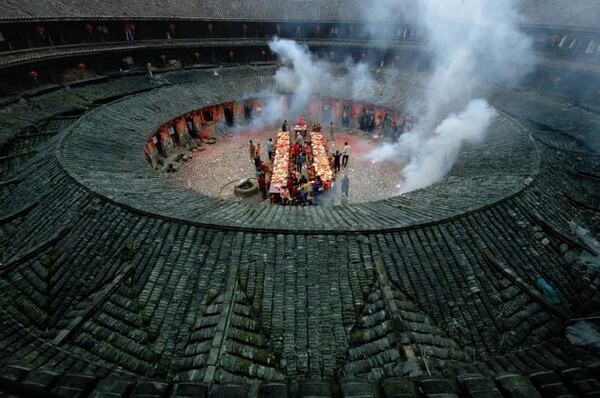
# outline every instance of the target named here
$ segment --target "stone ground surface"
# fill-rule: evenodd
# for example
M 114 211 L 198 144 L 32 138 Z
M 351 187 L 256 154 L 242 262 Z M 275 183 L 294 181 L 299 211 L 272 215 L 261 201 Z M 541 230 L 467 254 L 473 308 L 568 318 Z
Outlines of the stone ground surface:
M 193 159 L 181 168 L 180 172 L 172 174 L 174 178 L 193 190 L 206 195 L 246 203 L 261 203 L 260 198 L 253 197 L 241 199 L 232 194 L 234 182 L 254 176 L 254 163 L 249 157 L 249 140 L 261 144 L 263 151 L 262 159 L 266 158 L 266 143 L 269 137 L 276 140 L 277 129 L 268 128 L 259 131 L 254 130 L 246 131 L 229 136 L 221 136 L 216 144 L 205 146 L 206 150 L 194 152 Z M 329 149 L 331 154 L 343 148 L 346 141 L 350 144 L 351 152 L 348 167 L 342 169 L 338 176 L 338 184 L 334 184 L 332 191 L 333 196 L 330 200 L 337 204 L 341 202 L 341 191 L 339 182 L 344 175 L 348 175 L 350 182 L 349 203 L 357 203 L 373 201 L 397 195 L 403 181 L 401 174 L 401 164 L 390 162 L 374 162 L 369 159 L 369 154 L 381 145 L 370 140 L 362 132 L 350 130 L 334 133 L 334 140 L 330 140 L 330 133 L 325 131 L 324 136 L 329 139 Z

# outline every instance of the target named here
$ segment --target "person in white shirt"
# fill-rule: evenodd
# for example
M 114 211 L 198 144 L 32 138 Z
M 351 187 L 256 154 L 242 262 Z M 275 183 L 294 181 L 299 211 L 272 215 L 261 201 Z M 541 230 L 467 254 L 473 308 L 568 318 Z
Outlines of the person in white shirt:
M 348 142 L 345 142 L 344 147 L 342 153 L 342 165 L 345 169 L 347 166 L 349 157 L 350 147 L 348 144 Z

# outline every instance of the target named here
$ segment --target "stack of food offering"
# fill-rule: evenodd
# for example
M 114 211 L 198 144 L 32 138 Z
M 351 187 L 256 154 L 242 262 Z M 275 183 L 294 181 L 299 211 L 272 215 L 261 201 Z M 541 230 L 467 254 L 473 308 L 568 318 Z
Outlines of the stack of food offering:
M 307 125 L 303 115 L 300 115 L 297 123 L 294 127 L 294 131 L 301 134 L 305 137 L 306 137 Z
M 313 163 L 312 165 L 314 169 L 315 175 L 320 176 L 323 181 L 331 181 L 334 175 L 332 170 L 325 140 L 320 132 L 313 132 L 310 133 Z
M 290 136 L 289 132 L 279 132 L 277 138 L 275 146 L 275 154 L 273 164 L 273 171 L 271 181 L 271 188 L 275 187 L 278 188 L 287 183 L 287 178 L 289 174 L 290 154 Z

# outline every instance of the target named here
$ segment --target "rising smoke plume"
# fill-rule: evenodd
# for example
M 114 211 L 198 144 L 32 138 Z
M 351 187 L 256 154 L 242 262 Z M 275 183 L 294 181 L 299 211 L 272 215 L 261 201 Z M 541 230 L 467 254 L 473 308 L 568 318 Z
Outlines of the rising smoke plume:
M 404 134 L 396 144 L 382 146 L 369 155 L 375 161 L 394 160 L 404 165 L 402 172 L 405 182 L 400 192 L 406 192 L 426 186 L 441 180 L 454 164 L 463 142 L 481 140 L 496 113 L 486 101 L 484 87 L 494 84 L 514 84 L 532 69 L 533 63 L 530 39 L 518 29 L 520 18 L 515 9 L 515 0 L 400 0 L 377 0 L 369 3 L 365 13 L 372 20 L 368 25 L 368 33 L 371 39 L 380 43 L 394 38 L 399 33 L 392 28 L 400 21 L 412 22 L 411 36 L 423 39 L 422 48 L 431 61 L 431 73 L 418 98 L 413 98 L 406 106 L 419 122 L 412 131 Z M 306 112 L 312 96 L 328 92 L 334 77 L 328 63 L 315 59 L 308 48 L 293 41 L 276 37 L 269 44 L 270 50 L 278 56 L 282 65 L 275 74 L 276 90 L 268 95 L 263 116 L 253 124 L 269 125 L 286 115 L 291 119 Z M 366 64 L 346 60 L 347 76 L 353 99 L 369 100 L 368 94 L 375 81 Z M 282 92 L 292 93 L 289 103 L 280 96 Z M 390 24 L 382 24 L 381 20 L 388 20 Z
M 269 126 L 283 119 L 295 120 L 300 114 L 307 114 L 309 104 L 312 98 L 320 94 L 326 94 L 330 92 L 330 88 L 335 79 L 331 64 L 323 60 L 316 59 L 307 46 L 298 44 L 297 41 L 275 37 L 269 43 L 269 47 L 272 53 L 276 54 L 282 64 L 275 73 L 275 86 L 273 90 L 248 95 L 248 98 L 263 98 L 265 106 L 262 114 L 251 123 L 253 128 Z M 348 57 L 344 63 L 347 73 L 347 81 L 351 99 L 366 99 L 366 95 L 373 89 L 375 81 L 368 68 L 367 64 L 362 62 L 355 63 Z M 290 93 L 289 101 L 282 93 Z
M 495 114 L 485 99 L 477 99 L 475 93 L 482 96 L 482 86 L 489 84 L 506 84 L 515 83 L 532 69 L 531 40 L 518 29 L 519 20 L 513 0 L 417 0 L 417 29 L 421 29 L 425 47 L 432 62 L 432 71 L 421 98 L 415 99 L 416 103 L 408 104 L 412 109 L 419 109 L 418 124 L 415 130 L 402 136 L 397 144 L 384 146 L 371 154 L 372 160 L 403 159 L 406 165 L 403 170 L 405 182 L 401 192 L 417 189 L 438 181 L 450 170 L 464 141 L 482 139 Z M 374 5 L 374 15 L 382 15 L 385 10 L 392 10 L 399 0 L 377 0 Z
M 278 69 L 275 75 L 276 86 L 285 90 L 293 93 L 290 102 L 290 110 L 293 114 L 305 112 L 311 99 L 321 86 L 331 81 L 331 75 L 327 64 L 321 61 L 313 59 L 308 47 L 300 45 L 294 41 L 276 37 L 268 43 L 270 50 L 278 56 L 282 63 L 282 67 Z
M 285 119 L 294 120 L 300 115 L 307 113 L 310 100 L 320 91 L 327 92 L 327 85 L 333 80 L 327 63 L 314 58 L 307 46 L 303 46 L 292 40 L 275 37 L 269 42 L 270 51 L 278 56 L 281 63 L 275 74 L 275 87 L 256 93 L 248 94 L 246 98 L 261 98 L 264 104 L 262 113 L 254 118 L 249 127 L 253 129 L 275 125 Z

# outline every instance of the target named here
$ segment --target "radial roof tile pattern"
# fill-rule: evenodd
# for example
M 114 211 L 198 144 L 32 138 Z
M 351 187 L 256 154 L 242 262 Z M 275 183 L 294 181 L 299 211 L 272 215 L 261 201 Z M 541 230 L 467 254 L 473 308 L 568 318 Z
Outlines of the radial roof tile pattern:
M 20 156 L 3 158 L 4 172 L 0 190 L 0 390 L 28 396 L 90 396 L 184 396 L 247 397 L 288 396 L 354 397 L 433 396 L 439 393 L 467 396 L 544 396 L 562 393 L 583 395 L 600 391 L 597 375 L 599 355 L 590 348 L 571 344 L 564 333 L 571 319 L 598 316 L 600 279 L 598 271 L 583 260 L 599 256 L 594 241 L 580 229 L 598 223 L 600 160 L 594 147 L 598 114 L 528 90 L 496 87 L 488 97 L 500 112 L 484 142 L 464 146 L 454 167 L 442 182 L 406 195 L 364 204 L 303 209 L 237 204 L 203 196 L 171 183 L 143 161 L 142 149 L 148 136 L 165 121 L 199 107 L 232 100 L 274 84 L 272 68 L 233 68 L 219 71 L 191 71 L 166 74 L 158 83 L 144 76 L 109 79 L 92 86 L 62 90 L 32 99 L 43 109 L 32 121 L 25 117 L 32 104 L 13 104 L 0 115 L 0 133 Z M 375 102 L 401 110 L 416 88 L 400 73 L 391 91 L 375 83 Z M 340 98 L 348 97 L 341 75 L 332 89 Z M 80 109 L 84 116 L 64 116 L 68 109 Z M 125 97 L 102 106 L 96 105 L 117 95 Z M 30 131 L 32 123 L 40 128 L 38 137 Z

